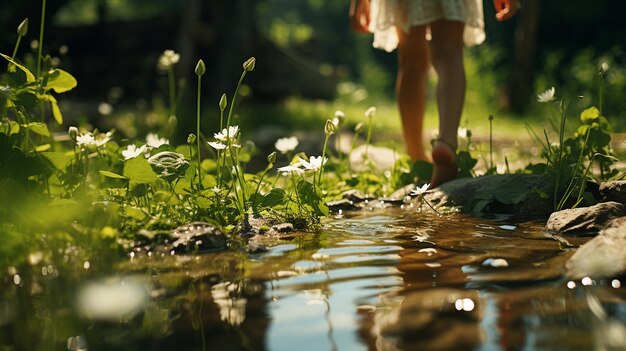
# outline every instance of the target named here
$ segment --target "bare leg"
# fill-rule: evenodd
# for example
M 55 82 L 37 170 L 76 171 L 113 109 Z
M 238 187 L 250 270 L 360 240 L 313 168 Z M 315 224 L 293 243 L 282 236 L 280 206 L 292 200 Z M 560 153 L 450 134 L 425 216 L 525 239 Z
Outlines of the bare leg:
M 430 186 L 434 187 L 456 178 L 457 172 L 457 166 L 455 158 L 455 152 L 457 144 L 457 133 L 464 102 L 466 83 L 463 59 L 463 37 L 464 23 L 456 21 L 440 20 L 431 24 L 432 39 L 430 45 L 431 60 L 438 76 L 437 93 L 437 100 L 439 112 L 439 140 L 433 147 L 432 155 L 434 166 L 434 171 Z
M 397 30 L 399 39 L 398 50 L 398 72 L 396 86 L 398 105 L 402 120 L 404 138 L 411 161 L 428 160 L 423 146 L 423 124 L 426 100 L 426 83 L 429 66 L 429 51 L 425 36 L 426 30 L 425 26 L 410 27 L 409 34 L 400 29 Z

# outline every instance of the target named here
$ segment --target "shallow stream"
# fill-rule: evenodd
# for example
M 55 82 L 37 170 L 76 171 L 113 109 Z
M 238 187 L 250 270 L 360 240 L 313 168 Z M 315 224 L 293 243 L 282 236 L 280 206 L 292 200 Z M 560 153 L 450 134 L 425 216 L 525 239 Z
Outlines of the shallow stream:
M 317 233 L 293 233 L 261 239 L 268 252 L 250 254 L 236 250 L 180 256 L 142 251 L 120 260 L 76 262 L 74 272 L 66 271 L 71 264 L 34 263 L 30 271 L 10 272 L 4 278 L 0 304 L 0 350 L 424 350 L 560 350 L 623 349 L 626 345 L 626 293 L 621 279 L 569 281 L 561 270 L 570 253 L 589 238 L 554 237 L 542 231 L 542 223 L 517 223 L 476 218 L 458 214 L 439 216 L 409 208 L 384 208 L 345 214 L 328 220 Z

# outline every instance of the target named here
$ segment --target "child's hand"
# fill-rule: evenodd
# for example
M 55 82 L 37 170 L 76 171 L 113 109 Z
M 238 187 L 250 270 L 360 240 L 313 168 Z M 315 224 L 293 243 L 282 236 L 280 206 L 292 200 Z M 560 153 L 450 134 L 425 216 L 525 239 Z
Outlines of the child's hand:
M 496 13 L 496 19 L 499 21 L 504 21 L 509 19 L 513 17 L 519 8 L 520 7 L 519 0 L 493 0 Z
M 353 29 L 357 32 L 361 33 L 365 33 L 369 32 L 370 14 L 370 0 L 351 0 L 350 10 L 349 11 L 350 23 Z

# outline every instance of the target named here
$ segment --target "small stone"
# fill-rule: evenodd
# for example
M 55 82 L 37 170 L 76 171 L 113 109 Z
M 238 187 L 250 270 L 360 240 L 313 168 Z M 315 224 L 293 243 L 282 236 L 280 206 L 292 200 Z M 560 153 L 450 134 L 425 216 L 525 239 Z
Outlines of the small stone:
M 227 236 L 218 228 L 209 223 L 203 222 L 191 222 L 174 229 L 170 234 L 173 240 L 172 245 L 173 251 L 177 253 L 210 250 L 222 249 L 226 248 L 227 242 Z
M 351 201 L 347 199 L 340 199 L 342 200 L 338 200 L 327 202 L 326 204 L 330 211 L 335 212 L 339 211 L 340 210 L 344 211 L 355 210 L 359 210 L 360 208 Z
M 490 258 L 485 260 L 482 264 L 484 266 L 490 266 L 495 268 L 508 267 L 509 265 L 507 261 L 505 259 L 501 258 L 497 258 L 493 259 L 494 258 Z
M 292 223 L 280 223 L 282 224 L 277 224 L 272 226 L 271 229 L 277 232 L 282 233 L 287 233 L 292 232 L 294 231 L 294 227 Z

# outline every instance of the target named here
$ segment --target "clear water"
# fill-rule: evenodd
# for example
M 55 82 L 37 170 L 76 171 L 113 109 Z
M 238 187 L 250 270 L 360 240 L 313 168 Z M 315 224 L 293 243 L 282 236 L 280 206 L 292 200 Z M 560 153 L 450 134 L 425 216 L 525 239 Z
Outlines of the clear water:
M 162 253 L 139 253 L 116 262 L 95 259 L 89 263 L 68 261 L 56 267 L 37 262 L 27 271 L 6 274 L 0 302 L 0 350 L 322 350 L 605 350 L 626 348 L 626 298 L 621 279 L 570 281 L 563 276 L 562 267 L 570 252 L 589 238 L 560 238 L 543 233 L 541 223 L 511 223 L 454 215 L 439 217 L 411 209 L 389 208 L 358 212 L 329 220 L 318 233 L 297 233 L 260 239 L 269 252 L 254 254 L 233 251 L 178 257 Z

